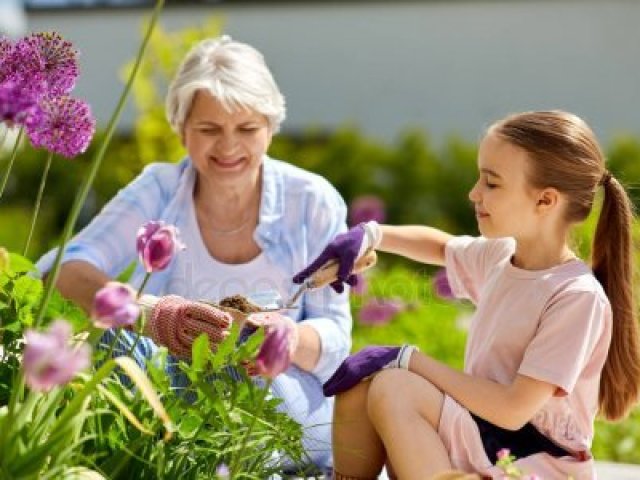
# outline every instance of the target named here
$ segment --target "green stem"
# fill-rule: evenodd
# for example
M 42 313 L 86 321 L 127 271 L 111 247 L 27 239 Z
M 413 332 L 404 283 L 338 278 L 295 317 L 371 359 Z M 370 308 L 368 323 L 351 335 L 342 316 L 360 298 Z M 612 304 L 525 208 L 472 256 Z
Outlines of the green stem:
M 144 311 L 142 311 L 140 316 L 140 320 L 137 333 L 135 340 L 130 348 L 127 353 L 130 358 L 135 349 L 144 330 L 145 323 L 146 321 Z M 152 272 L 147 272 L 140 287 L 137 292 L 136 299 L 140 298 L 144 289 L 150 278 Z
M 26 258 L 30 244 L 37 220 L 40 208 L 42 198 L 53 156 L 53 152 L 49 152 L 43 173 L 41 179 L 39 188 L 34 207 L 30 228 L 23 252 L 23 256 Z
M 116 333 L 110 344 L 109 349 L 107 352 L 105 359 L 107 360 L 111 358 L 116 344 L 120 338 L 122 332 L 122 328 L 118 328 Z
M 132 72 L 122 93 L 115 110 L 108 124 L 103 142 L 92 160 L 89 171 L 75 199 L 64 228 L 60 245 L 58 249 L 54 263 L 47 277 L 45 289 L 38 311 L 34 325 L 36 329 L 43 320 L 47 306 L 51 298 L 58 276 L 61 262 L 65 248 L 71 236 L 81 209 L 92 185 L 102 162 L 104 155 L 114 133 L 118 120 L 123 109 L 135 78 L 140 67 L 141 62 L 148 43 L 164 4 L 164 0 L 157 0 L 146 34 L 138 52 Z
M 268 379 L 262 396 L 259 403 L 257 404 L 255 412 L 251 422 L 246 432 L 240 445 L 240 449 L 235 451 L 239 454 L 238 455 L 234 454 L 230 469 L 230 480 L 236 479 L 237 470 L 240 466 L 240 458 L 242 457 L 242 453 L 245 451 L 246 445 L 249 440 L 250 436 L 259 416 L 262 412 L 266 397 L 269 393 L 272 380 Z
M 24 127 L 21 127 L 17 136 L 8 165 L 1 182 L 0 187 L 0 199 L 1 199 L 9 177 L 14 162 L 17 155 L 17 152 L 23 136 L 24 132 Z

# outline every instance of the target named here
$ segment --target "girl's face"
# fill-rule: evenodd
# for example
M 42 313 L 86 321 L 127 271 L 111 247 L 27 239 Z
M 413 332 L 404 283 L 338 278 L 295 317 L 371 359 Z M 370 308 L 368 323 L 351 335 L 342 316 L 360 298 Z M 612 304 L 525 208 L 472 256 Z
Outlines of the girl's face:
M 468 195 L 474 206 L 480 233 L 487 238 L 512 237 L 519 239 L 529 238 L 537 233 L 539 218 L 540 191 L 529 185 L 526 175 L 529 160 L 525 151 L 503 140 L 494 133 L 489 133 L 481 142 L 478 155 L 479 178 Z
M 267 119 L 264 115 L 251 110 L 240 109 L 230 112 L 215 98 L 206 91 L 199 91 L 194 96 L 191 109 L 184 126 L 183 135 L 183 142 L 199 174 L 215 184 L 222 186 L 238 186 L 257 178 L 263 157 L 271 142 L 272 132 Z

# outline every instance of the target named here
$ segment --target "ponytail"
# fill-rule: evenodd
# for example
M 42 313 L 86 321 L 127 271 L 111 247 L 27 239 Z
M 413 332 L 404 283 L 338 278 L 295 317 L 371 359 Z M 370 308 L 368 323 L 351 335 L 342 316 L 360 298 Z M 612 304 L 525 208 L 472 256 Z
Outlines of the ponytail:
M 631 227 L 633 216 L 631 203 L 623 186 L 606 171 L 601 181 L 604 188 L 604 199 L 595 234 L 592 251 L 592 267 L 595 275 L 603 287 L 610 301 L 612 309 L 612 336 L 611 343 L 600 381 L 599 400 L 600 413 L 608 420 L 618 420 L 624 418 L 637 401 L 640 390 L 640 339 L 632 288 L 633 276 L 633 260 Z

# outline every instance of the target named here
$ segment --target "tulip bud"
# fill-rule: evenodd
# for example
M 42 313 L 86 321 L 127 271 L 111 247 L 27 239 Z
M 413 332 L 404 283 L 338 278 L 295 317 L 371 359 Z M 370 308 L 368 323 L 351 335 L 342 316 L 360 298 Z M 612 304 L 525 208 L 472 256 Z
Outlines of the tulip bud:
M 289 324 L 284 322 L 279 322 L 267 327 L 265 337 L 255 361 L 255 367 L 258 374 L 272 379 L 287 369 L 291 362 L 291 350 L 289 345 L 291 333 Z
M 56 320 L 47 331 L 42 333 L 34 330 L 26 330 L 25 335 L 26 344 L 23 355 L 23 366 L 25 374 L 25 381 L 30 388 L 37 391 L 49 391 L 54 387 L 68 383 L 75 375 L 79 371 L 89 366 L 90 349 L 86 344 L 75 346 L 69 344 L 72 332 L 70 325 L 63 320 Z
M 110 282 L 97 292 L 94 298 L 92 313 L 92 317 L 96 326 L 100 328 L 115 328 L 131 326 L 135 323 L 140 313 L 140 308 L 136 303 L 134 291 L 127 285 L 117 282 Z
M 164 270 L 169 264 L 177 251 L 185 248 L 179 238 L 179 231 L 174 225 L 167 225 L 161 221 L 149 221 L 142 226 L 137 233 L 136 244 L 139 257 L 147 273 Z

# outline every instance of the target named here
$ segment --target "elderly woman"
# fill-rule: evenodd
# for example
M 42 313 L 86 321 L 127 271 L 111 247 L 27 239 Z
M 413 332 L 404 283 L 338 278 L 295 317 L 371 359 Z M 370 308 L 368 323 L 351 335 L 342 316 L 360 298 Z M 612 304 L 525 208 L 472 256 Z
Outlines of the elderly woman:
M 321 177 L 269 157 L 265 154 L 285 115 L 284 100 L 261 54 L 250 46 L 225 37 L 202 41 L 188 53 L 170 86 L 166 101 L 167 119 L 185 146 L 189 155 L 178 164 L 159 163 L 148 166 L 139 177 L 119 192 L 93 221 L 71 241 L 65 252 L 57 286 L 63 295 L 90 310 L 95 293 L 137 258 L 136 230 L 148 220 L 161 220 L 177 226 L 187 247 L 175 257 L 168 269 L 153 274 L 145 289 L 144 303 L 157 323 L 172 316 L 164 314 L 176 305 L 196 308 L 209 329 L 220 329 L 224 337 L 226 327 L 221 311 L 195 303 L 196 299 L 214 299 L 276 288 L 285 299 L 296 290 L 290 278 L 313 259 L 336 234 L 346 230 L 346 207 L 341 197 L 331 185 Z M 330 467 L 330 427 L 333 401 L 323 397 L 321 387 L 349 352 L 351 319 L 347 295 L 325 289 L 305 293 L 296 309 L 289 312 L 296 325 L 298 340 L 290 368 L 272 383 L 273 394 L 283 400 L 282 409 L 305 427 L 304 445 L 311 459 L 318 467 Z M 148 328 L 137 346 L 138 353 L 150 357 L 161 340 Z M 52 251 L 37 264 L 43 274 L 52 267 Z M 145 272 L 139 266 L 130 282 L 139 287 Z M 129 343 L 134 335 L 126 334 Z

